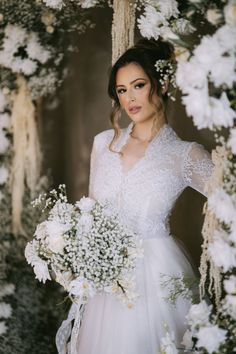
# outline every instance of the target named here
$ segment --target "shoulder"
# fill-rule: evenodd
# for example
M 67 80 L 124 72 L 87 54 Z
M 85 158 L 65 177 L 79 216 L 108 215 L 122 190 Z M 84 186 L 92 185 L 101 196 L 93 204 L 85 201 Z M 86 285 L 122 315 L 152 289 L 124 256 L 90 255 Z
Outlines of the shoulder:
M 200 156 L 204 153 L 209 154 L 209 153 L 203 145 L 195 141 L 189 141 L 181 139 L 173 129 L 171 127 L 172 133 L 172 146 L 174 150 L 181 152 L 182 157 L 185 158 L 189 155 L 191 155 L 193 154 L 197 156 L 199 155 Z
M 114 129 L 108 129 L 101 132 L 96 135 L 95 135 L 93 143 L 97 150 L 98 148 L 99 150 L 105 146 L 108 146 L 114 135 Z

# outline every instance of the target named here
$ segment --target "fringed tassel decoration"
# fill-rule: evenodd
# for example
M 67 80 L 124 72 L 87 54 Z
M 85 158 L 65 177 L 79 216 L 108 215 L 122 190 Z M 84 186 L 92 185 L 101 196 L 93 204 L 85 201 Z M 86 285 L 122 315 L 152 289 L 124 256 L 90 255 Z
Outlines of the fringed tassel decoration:
M 199 271 L 201 275 L 200 286 L 200 295 L 202 299 L 205 294 L 205 282 L 206 284 L 208 265 L 209 267 L 209 284 L 208 291 L 212 295 L 214 291 L 217 309 L 219 308 L 221 295 L 221 273 L 219 268 L 215 266 L 210 257 L 208 253 L 208 248 L 209 244 L 213 241 L 213 237 L 214 233 L 220 226 L 218 221 L 215 215 L 210 211 L 208 207 L 207 201 L 204 205 L 203 212 L 205 216 L 204 222 L 202 230 L 203 239 L 202 252 Z M 208 182 L 206 186 L 206 191 L 208 196 L 212 194 L 216 188 L 222 185 L 223 181 L 224 168 L 225 162 L 227 158 L 227 152 L 224 146 L 217 146 L 215 151 L 213 149 L 212 156 L 212 160 L 215 166 L 212 176 Z
M 13 157 L 11 181 L 12 191 L 12 227 L 14 235 L 21 234 L 25 234 L 22 225 L 21 217 L 23 206 L 23 197 L 25 189 L 25 182 L 29 188 L 32 196 L 34 195 L 39 177 L 40 177 L 42 156 L 35 118 L 35 107 L 33 103 L 28 89 L 26 80 L 22 76 L 18 76 L 17 80 L 18 90 L 13 99 L 12 119 L 13 131 Z
M 113 0 L 113 12 L 112 35 L 112 65 L 117 60 L 124 51 L 134 44 L 134 39 L 135 17 L 135 0 Z

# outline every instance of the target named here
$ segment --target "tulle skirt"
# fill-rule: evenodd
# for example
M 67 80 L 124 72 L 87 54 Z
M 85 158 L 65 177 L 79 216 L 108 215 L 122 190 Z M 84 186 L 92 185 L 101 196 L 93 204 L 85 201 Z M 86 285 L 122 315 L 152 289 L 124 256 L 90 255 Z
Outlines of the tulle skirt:
M 77 344 L 77 354 L 157 354 L 161 344 L 161 338 L 166 335 L 166 328 L 174 332 L 177 345 L 180 345 L 184 333 L 186 329 L 186 315 L 190 306 L 190 301 L 179 298 L 176 304 L 174 305 L 166 300 L 167 290 L 161 286 L 160 282 L 161 278 L 161 274 L 175 275 L 182 272 L 194 275 L 189 261 L 182 249 L 170 235 L 165 237 L 145 240 L 143 244 L 144 248 L 144 258 L 140 260 L 136 272 L 136 278 L 137 290 L 140 296 L 136 301 L 134 307 L 130 309 L 120 302 L 114 295 L 106 294 L 99 294 L 92 298 L 86 306 L 84 313 Z

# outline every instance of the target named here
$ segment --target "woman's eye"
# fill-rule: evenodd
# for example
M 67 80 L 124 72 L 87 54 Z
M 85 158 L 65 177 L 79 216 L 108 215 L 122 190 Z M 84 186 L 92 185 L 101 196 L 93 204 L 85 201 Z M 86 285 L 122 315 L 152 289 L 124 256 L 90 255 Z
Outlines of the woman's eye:
M 118 89 L 117 92 L 119 94 L 123 94 L 125 91 L 125 89 Z
M 145 83 L 139 83 L 135 85 L 136 86 L 134 87 L 139 89 L 144 87 L 145 85 Z

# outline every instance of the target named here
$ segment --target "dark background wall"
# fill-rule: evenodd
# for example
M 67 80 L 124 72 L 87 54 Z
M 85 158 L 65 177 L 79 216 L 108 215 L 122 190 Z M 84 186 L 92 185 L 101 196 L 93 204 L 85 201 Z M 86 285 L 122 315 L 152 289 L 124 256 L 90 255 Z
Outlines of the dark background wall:
M 91 148 L 94 135 L 103 130 L 110 128 L 109 118 L 111 103 L 107 93 L 108 70 L 111 64 L 111 30 L 112 12 L 111 9 L 93 9 L 92 18 L 96 25 L 95 30 L 90 30 L 79 39 L 80 45 L 80 51 L 72 56 L 70 64 L 73 75 L 65 82 L 58 107 L 52 111 L 45 106 L 43 112 L 43 142 L 45 153 L 45 168 L 50 168 L 55 186 L 63 182 L 67 185 L 68 193 L 72 201 L 79 199 L 83 195 L 87 195 L 88 189 L 89 163 Z M 174 235 L 184 242 L 196 265 L 199 263 L 202 242 L 201 231 L 203 221 L 202 208 L 206 198 L 188 187 L 179 198 L 171 215 L 171 228 Z M 168 122 L 182 139 L 201 143 L 210 151 L 213 145 L 213 137 L 207 129 L 199 131 L 194 127 L 191 119 L 186 116 L 179 95 L 176 102 L 170 105 L 170 111 L 168 117 Z M 127 126 L 128 120 L 124 120 L 123 124 Z

